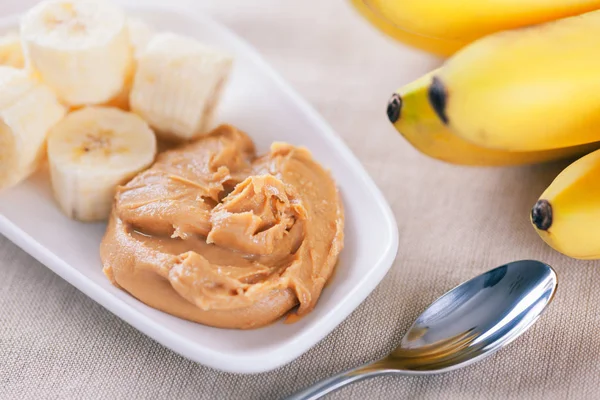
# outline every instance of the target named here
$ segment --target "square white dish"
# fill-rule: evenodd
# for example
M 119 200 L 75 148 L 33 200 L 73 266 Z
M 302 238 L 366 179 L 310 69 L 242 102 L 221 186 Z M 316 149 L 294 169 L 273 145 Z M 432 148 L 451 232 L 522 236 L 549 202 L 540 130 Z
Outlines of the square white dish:
M 276 140 L 307 146 L 317 160 L 330 169 L 341 191 L 346 213 L 345 247 L 332 280 L 325 289 L 314 311 L 294 324 L 285 324 L 281 321 L 260 329 L 247 331 L 218 329 L 182 320 L 151 308 L 111 285 L 102 272 L 98 251 L 98 247 L 105 228 L 105 224 L 85 224 L 71 221 L 61 213 L 53 201 L 46 171 L 41 171 L 35 176 L 18 186 L 0 194 L 0 232 L 53 271 L 106 308 L 136 328 L 184 357 L 220 370 L 239 373 L 254 373 L 268 371 L 290 362 L 312 347 L 344 320 L 373 290 L 391 267 L 398 248 L 398 232 L 394 217 L 382 194 L 344 143 L 312 108 L 302 99 L 243 41 L 221 25 L 194 11 L 190 4 L 185 8 L 171 2 L 165 7 L 161 1 L 132 1 L 120 1 L 129 13 L 145 19 L 158 30 L 168 30 L 195 37 L 205 43 L 230 51 L 235 56 L 235 66 L 219 111 L 219 120 L 233 124 L 250 134 L 260 151 L 266 150 L 271 142 Z M 0 18 L 0 31 L 17 27 L 18 16 Z M 33 2 L 18 3 L 12 12 L 21 12 Z M 6 12 L 4 4 L 0 11 Z

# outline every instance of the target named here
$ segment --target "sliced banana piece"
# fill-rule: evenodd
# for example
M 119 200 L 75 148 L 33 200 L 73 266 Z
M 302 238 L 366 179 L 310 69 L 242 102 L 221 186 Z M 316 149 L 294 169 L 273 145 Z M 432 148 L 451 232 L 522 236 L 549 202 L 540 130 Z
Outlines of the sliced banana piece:
M 0 66 L 0 110 L 5 108 L 13 104 L 26 93 L 36 87 L 39 83 L 30 76 L 26 71 L 12 67 L 4 66 Z
M 45 154 L 45 142 L 48 131 L 65 115 L 65 108 L 61 105 L 51 89 L 29 77 L 25 71 L 11 67 L 1 66 L 0 71 L 0 188 L 5 188 L 15 185 L 26 178 L 37 169 Z
M 116 107 L 129 111 L 129 98 L 133 83 L 136 61 L 139 57 L 154 34 L 154 30 L 140 18 L 134 17 L 127 17 L 127 24 L 131 45 L 132 54 L 134 62 L 130 63 L 130 67 L 127 72 L 124 84 L 120 92 L 114 97 L 104 105 Z
M 97 221 L 106 219 L 109 215 L 116 187 L 128 181 L 136 174 L 149 166 L 153 162 L 156 152 L 156 140 L 153 132 L 145 121 L 135 114 L 115 108 L 94 106 L 87 107 L 71 112 L 51 130 L 48 139 L 48 156 L 52 186 L 55 198 L 63 211 L 69 217 L 82 221 Z
M 134 58 L 138 58 L 143 52 L 155 33 L 154 29 L 141 18 L 129 16 L 127 19 L 127 24 L 131 45 L 133 50 Z
M 125 16 L 121 10 L 108 2 L 99 0 L 47 0 L 30 9 L 21 20 L 21 33 L 28 61 L 33 69 L 37 71 L 42 80 L 55 90 L 61 100 L 71 106 L 104 103 L 115 97 L 122 89 L 131 60 L 131 51 Z
M 132 110 L 142 116 L 154 128 L 158 135 L 166 139 L 185 140 L 192 139 L 208 131 L 212 127 L 214 113 L 232 66 L 232 58 L 228 55 L 205 46 L 194 39 L 171 33 L 158 33 L 152 37 L 146 48 L 139 57 L 132 90 L 130 96 L 130 105 Z
M 25 60 L 20 38 L 19 32 L 10 32 L 0 37 L 0 65 L 8 66 L 16 68 L 25 68 Z
M 135 63 L 131 63 L 129 68 L 126 74 L 126 78 L 122 87 L 118 94 L 106 102 L 100 105 L 111 107 L 116 107 L 126 111 L 130 110 L 129 102 L 129 98 L 131 90 L 133 84 L 133 80 L 135 72 Z

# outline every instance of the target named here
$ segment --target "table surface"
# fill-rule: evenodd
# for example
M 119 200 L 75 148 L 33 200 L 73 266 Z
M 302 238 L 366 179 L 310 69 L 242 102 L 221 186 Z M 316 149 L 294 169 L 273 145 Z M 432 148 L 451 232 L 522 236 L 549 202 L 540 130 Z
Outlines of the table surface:
M 529 225 L 528 214 L 531 205 L 566 163 L 507 168 L 470 168 L 450 166 L 427 158 L 416 152 L 395 132 L 385 117 L 385 104 L 393 90 L 441 64 L 439 59 L 387 40 L 360 19 L 345 1 L 205 0 L 195 5 L 246 39 L 324 116 L 359 158 L 388 199 L 399 224 L 400 245 L 396 262 L 381 284 L 355 312 L 319 344 L 297 360 L 274 371 L 255 375 L 238 375 L 219 372 L 186 360 L 132 328 L 78 291 L 4 238 L 0 238 L 0 399 L 49 398 L 121 398 L 276 399 L 337 372 L 383 356 L 394 347 L 416 316 L 434 299 L 457 284 L 502 263 L 523 258 L 539 259 L 556 267 L 560 282 L 556 299 L 546 314 L 525 334 L 511 345 L 480 363 L 452 373 L 427 377 L 385 377 L 359 382 L 328 397 L 333 399 L 446 398 L 497 399 L 596 398 L 600 377 L 600 338 L 600 320 L 596 308 L 600 302 L 598 263 L 571 260 L 548 249 Z

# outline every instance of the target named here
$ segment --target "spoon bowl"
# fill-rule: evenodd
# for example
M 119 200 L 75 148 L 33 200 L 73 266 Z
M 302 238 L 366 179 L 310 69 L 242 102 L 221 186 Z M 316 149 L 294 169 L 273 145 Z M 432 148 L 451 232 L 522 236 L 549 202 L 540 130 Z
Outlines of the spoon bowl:
M 429 306 L 416 320 L 404 336 L 399 346 L 387 357 L 332 377 L 290 397 L 295 400 L 316 399 L 347 384 L 367 378 L 386 374 L 419 375 L 441 373 L 463 367 L 487 357 L 514 340 L 528 329 L 539 317 L 554 297 L 557 286 L 557 275 L 550 266 L 535 260 L 521 260 L 495 268 L 452 289 Z

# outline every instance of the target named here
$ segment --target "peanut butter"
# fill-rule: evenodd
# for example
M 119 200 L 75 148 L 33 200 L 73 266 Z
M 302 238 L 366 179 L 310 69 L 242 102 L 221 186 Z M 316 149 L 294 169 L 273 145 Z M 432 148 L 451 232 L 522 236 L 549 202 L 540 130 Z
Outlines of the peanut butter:
M 343 208 L 335 183 L 327 172 L 313 159 L 307 150 L 283 143 L 273 143 L 268 154 L 257 158 L 253 142 L 246 134 L 227 124 L 196 141 L 181 148 L 162 153 L 152 167 L 118 189 L 108 227 L 101 245 L 101 256 L 105 273 L 114 284 L 150 306 L 182 318 L 217 327 L 246 329 L 263 326 L 276 320 L 298 305 L 297 315 L 303 316 L 314 308 L 325 284 L 331 275 L 343 245 Z

